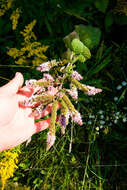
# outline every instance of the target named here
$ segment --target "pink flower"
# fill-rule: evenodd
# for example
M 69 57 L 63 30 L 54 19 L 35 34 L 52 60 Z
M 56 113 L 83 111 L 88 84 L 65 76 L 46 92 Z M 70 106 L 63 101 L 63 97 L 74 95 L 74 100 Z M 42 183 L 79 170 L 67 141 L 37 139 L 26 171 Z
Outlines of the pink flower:
M 36 106 L 36 110 L 37 114 L 42 114 L 44 106 L 40 105 L 37 107 Z
M 61 134 L 64 135 L 65 133 L 65 129 L 66 127 L 62 125 L 61 126 Z
M 65 115 L 60 115 L 59 120 L 59 124 L 62 126 L 66 127 L 66 119 Z
M 48 62 L 42 63 L 38 68 L 37 66 L 37 70 L 42 72 L 49 71 L 51 67 L 49 60 Z
M 57 88 L 53 87 L 54 86 L 49 86 L 48 89 L 49 90 L 45 93 L 48 95 L 52 95 L 52 96 L 56 95 L 57 91 L 58 92 Z
M 75 100 L 79 99 L 78 98 L 78 92 L 76 87 L 72 87 L 71 89 L 67 89 L 68 94 Z
M 45 89 L 41 87 L 36 85 L 37 80 L 33 79 L 29 79 L 31 80 L 26 80 L 25 83 L 26 87 L 34 89 L 33 90 L 33 94 L 36 93 L 38 93 L 44 91 Z
M 66 127 L 64 126 L 68 125 L 68 121 L 70 116 L 70 112 L 68 110 L 67 113 L 64 115 L 60 115 L 59 120 L 60 125 Z
M 34 87 L 37 80 L 33 79 L 29 79 L 31 80 L 27 80 L 25 81 L 25 85 L 29 88 L 30 88 Z
M 96 88 L 92 86 L 87 85 L 88 91 L 86 94 L 89 96 L 96 95 L 94 94 L 98 93 L 102 92 L 102 89 Z
M 52 61 L 45 62 L 41 64 L 41 65 L 37 67 L 37 70 L 43 72 L 48 71 L 57 64 L 56 60 L 50 60 Z
M 51 82 L 55 81 L 54 80 L 53 77 L 49 74 L 44 73 L 43 78 L 46 82 L 47 80 Z
M 69 121 L 70 114 L 69 109 L 65 115 L 63 115 L 61 114 L 59 118 L 59 123 L 61 127 L 61 133 L 64 134 L 65 134 L 66 125 L 68 125 L 68 121 Z
M 77 111 L 74 113 L 72 113 L 72 120 L 76 123 L 80 124 L 78 125 L 83 125 L 82 118 L 81 119 L 81 114 Z
M 55 142 L 56 137 L 53 135 L 51 135 L 48 131 L 47 136 L 47 141 L 46 150 L 48 151 L 51 147 L 51 145 L 52 147 Z
M 66 121 L 66 125 L 68 125 L 70 114 L 69 109 L 65 115 Z
M 57 92 L 57 97 L 62 98 L 63 96 L 64 95 L 60 92 Z
M 83 77 L 76 71 L 75 70 L 72 74 L 72 77 L 77 80 L 78 80 L 78 81 L 83 79 Z
M 31 96 L 27 98 L 26 99 L 23 103 L 23 105 L 27 107 L 31 107 L 35 105 L 37 103 L 33 101 L 35 97 L 33 94 L 32 96 Z

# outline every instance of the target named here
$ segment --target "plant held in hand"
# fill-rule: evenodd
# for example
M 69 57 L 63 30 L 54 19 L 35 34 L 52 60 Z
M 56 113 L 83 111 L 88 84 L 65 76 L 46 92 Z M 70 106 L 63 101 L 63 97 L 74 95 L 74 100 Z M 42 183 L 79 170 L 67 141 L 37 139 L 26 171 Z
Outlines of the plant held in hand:
M 91 57 L 90 50 L 78 39 L 72 39 L 71 46 L 70 55 L 69 59 L 59 60 L 60 61 L 53 60 L 45 62 L 40 65 L 36 69 L 44 74 L 40 80 L 32 79 L 26 81 L 26 86 L 32 89 L 33 91 L 32 95 L 28 99 L 23 102 L 23 105 L 27 107 L 32 107 L 34 116 L 40 114 L 40 117 L 42 117 L 41 113 L 43 113 L 45 107 L 51 104 L 52 105 L 51 110 L 51 118 L 49 127 L 49 131 L 47 137 L 47 145 L 46 150 L 49 150 L 52 145 L 54 144 L 55 140 L 55 125 L 57 121 L 61 127 L 61 131 L 64 135 L 65 129 L 68 124 L 69 119 L 74 122 L 80 125 L 83 124 L 81 115 L 76 109 L 71 101 L 69 97 L 71 97 L 74 101 L 78 101 L 78 90 L 82 90 L 86 95 L 91 96 L 102 91 L 101 89 L 90 86 L 78 82 L 84 78 L 74 69 L 76 61 L 84 62 Z M 57 116 L 57 111 L 58 107 L 60 110 L 60 114 L 61 115 Z M 70 88 L 68 90 L 66 87 L 66 83 L 70 84 Z

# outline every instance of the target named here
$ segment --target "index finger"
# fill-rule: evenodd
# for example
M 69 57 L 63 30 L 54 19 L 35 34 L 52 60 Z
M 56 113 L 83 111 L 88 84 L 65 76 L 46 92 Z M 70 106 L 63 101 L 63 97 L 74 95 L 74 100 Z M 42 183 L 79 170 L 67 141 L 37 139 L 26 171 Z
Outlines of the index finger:
M 52 104 L 48 104 L 45 109 L 42 111 L 42 113 L 39 114 L 37 114 L 36 110 L 33 112 L 33 115 L 35 114 L 34 118 L 35 117 L 35 120 L 42 118 L 42 117 L 46 116 L 51 113 L 52 110 Z M 60 109 L 60 103 L 58 102 L 58 106 L 57 109 Z M 36 114 L 37 114 L 37 115 Z
M 29 97 L 34 93 L 34 89 L 33 88 L 29 88 L 25 86 L 24 87 L 18 90 L 17 94 L 22 95 L 28 97 Z

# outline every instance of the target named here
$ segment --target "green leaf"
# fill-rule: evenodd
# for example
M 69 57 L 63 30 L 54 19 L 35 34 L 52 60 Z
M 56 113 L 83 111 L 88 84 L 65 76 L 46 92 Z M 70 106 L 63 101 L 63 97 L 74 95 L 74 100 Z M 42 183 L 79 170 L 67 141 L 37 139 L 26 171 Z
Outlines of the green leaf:
M 101 36 L 101 32 L 99 28 L 91 26 L 80 25 L 76 25 L 75 28 L 76 33 L 78 34 L 80 39 L 84 44 L 85 45 L 90 49 L 91 49 L 99 44 Z
M 104 58 L 105 60 L 106 58 L 111 56 L 111 54 L 109 56 L 110 51 L 111 53 L 112 48 L 112 46 L 108 47 L 110 48 L 107 48 L 103 54 L 103 55 L 100 60 L 97 61 L 86 74 L 85 76 L 87 79 L 87 77 L 92 75 L 95 73 L 92 71 L 96 70 L 97 67 L 102 63 L 103 63 L 103 59 L 105 62 Z
M 121 25 L 126 25 L 127 23 L 127 16 L 125 15 L 118 15 L 120 16 L 115 16 L 115 18 L 114 19 L 116 24 Z
M 41 172 L 40 173 L 44 175 L 46 173 L 45 170 L 41 170 Z
M 78 39 L 73 39 L 71 43 L 71 49 L 74 53 L 75 52 L 76 55 L 80 55 L 79 60 L 80 58 L 81 62 L 84 62 L 85 60 L 90 58 L 91 56 L 90 50 Z
M 75 52 L 77 54 L 82 54 L 84 50 L 83 51 L 84 45 L 79 39 L 73 39 L 71 43 L 71 50 Z
M 47 27 L 49 33 L 52 35 L 53 31 L 52 32 L 52 28 L 47 18 L 45 18 L 45 23 Z
M 111 61 L 110 55 L 107 57 L 106 57 L 102 63 L 98 65 L 94 68 L 89 70 L 87 74 L 86 72 L 86 76 L 89 76 L 87 75 L 91 76 L 96 73 L 97 73 L 109 64 Z
M 120 96 L 119 99 L 117 103 L 121 103 L 120 102 L 124 97 L 126 93 L 127 89 L 126 87 Z
M 28 168 L 29 166 L 29 164 L 27 163 L 21 163 L 19 166 L 24 170 Z
M 66 36 L 65 36 L 63 40 L 65 44 L 66 47 L 70 49 L 71 49 L 71 44 L 72 40 L 76 38 L 77 39 L 79 39 L 79 35 L 74 31 L 72 32 Z
M 109 0 L 95 0 L 94 4 L 97 9 L 102 12 L 105 13 L 108 6 Z
M 109 29 L 109 26 L 110 28 L 113 23 L 114 22 L 113 15 L 111 12 L 109 12 L 106 14 L 105 21 L 105 26 L 106 30 Z
M 86 59 L 83 55 L 80 55 L 82 54 L 78 55 L 78 60 L 83 63 L 87 60 Z

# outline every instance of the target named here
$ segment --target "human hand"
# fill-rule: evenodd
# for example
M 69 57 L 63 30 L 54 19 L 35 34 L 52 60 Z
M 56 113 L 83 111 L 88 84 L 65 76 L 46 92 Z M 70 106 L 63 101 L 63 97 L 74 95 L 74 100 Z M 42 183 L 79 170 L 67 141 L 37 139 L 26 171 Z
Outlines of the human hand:
M 41 115 L 32 116 L 32 109 L 30 108 L 22 107 L 20 104 L 21 101 L 23 101 L 32 94 L 32 89 L 25 88 L 21 88 L 23 84 L 24 79 L 21 73 L 17 73 L 15 77 L 7 84 L 1 87 L 0 88 L 0 151 L 8 149 L 16 146 L 24 142 L 29 139 L 32 135 L 49 127 L 50 119 L 49 117 L 48 119 L 35 123 L 35 119 L 38 119 L 50 113 L 51 111 L 51 105 L 48 105 L 46 109 L 43 111 Z

